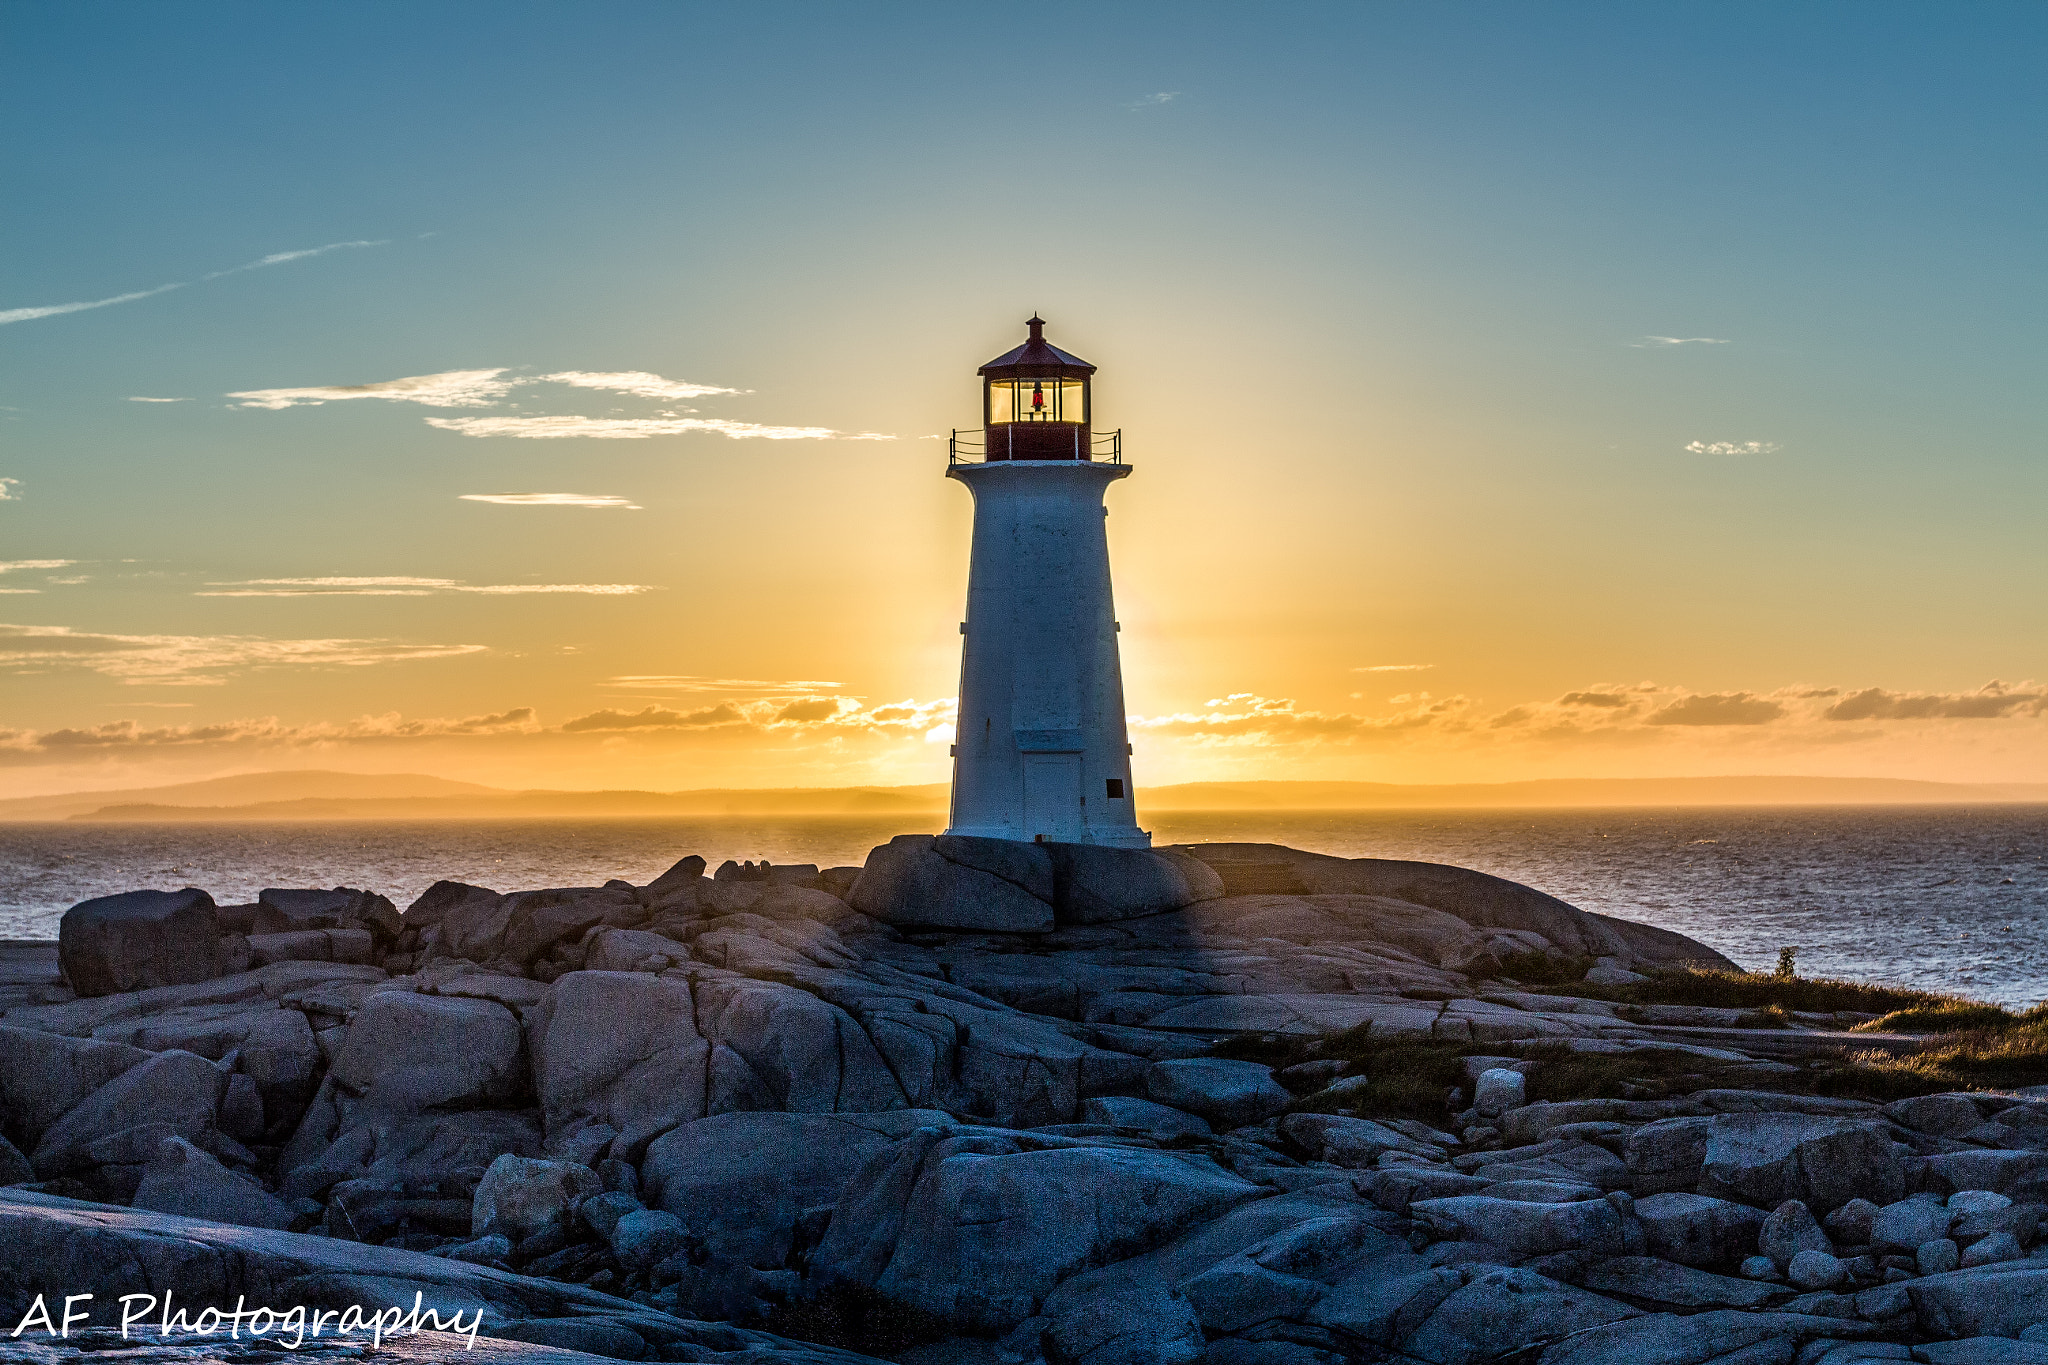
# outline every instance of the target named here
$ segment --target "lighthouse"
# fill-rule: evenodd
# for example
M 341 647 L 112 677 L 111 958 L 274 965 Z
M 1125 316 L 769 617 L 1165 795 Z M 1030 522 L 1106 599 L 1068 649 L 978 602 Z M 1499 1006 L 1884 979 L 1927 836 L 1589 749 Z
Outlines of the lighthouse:
M 1025 343 L 983 366 L 983 422 L 979 441 L 955 431 L 946 475 L 966 485 L 973 497 L 973 529 L 948 835 L 1145 848 L 1151 837 L 1137 825 L 1106 533 L 1105 490 L 1132 471 L 1122 460 L 1120 431 L 1096 434 L 1092 425 L 1092 365 L 1044 340 L 1043 319 L 1033 315 Z

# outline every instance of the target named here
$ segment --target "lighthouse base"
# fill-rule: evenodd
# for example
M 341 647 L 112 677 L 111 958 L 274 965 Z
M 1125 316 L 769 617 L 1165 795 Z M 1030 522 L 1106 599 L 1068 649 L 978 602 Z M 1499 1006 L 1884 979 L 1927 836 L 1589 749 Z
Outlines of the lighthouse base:
M 1011 826 L 953 826 L 944 831 L 946 836 L 997 839 L 1026 843 L 1070 843 L 1101 847 L 1136 849 L 1149 849 L 1153 846 L 1150 832 L 1132 828 L 1117 828 L 1084 831 L 1056 839 L 1023 837 Z

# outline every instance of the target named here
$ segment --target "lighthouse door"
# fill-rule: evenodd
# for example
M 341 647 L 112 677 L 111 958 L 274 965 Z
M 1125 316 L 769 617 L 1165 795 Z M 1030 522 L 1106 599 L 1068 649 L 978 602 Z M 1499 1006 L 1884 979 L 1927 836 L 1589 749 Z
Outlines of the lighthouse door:
M 1081 804 L 1081 755 L 1077 753 L 1023 753 L 1025 836 L 1035 841 L 1074 842 L 1081 838 L 1083 831 Z

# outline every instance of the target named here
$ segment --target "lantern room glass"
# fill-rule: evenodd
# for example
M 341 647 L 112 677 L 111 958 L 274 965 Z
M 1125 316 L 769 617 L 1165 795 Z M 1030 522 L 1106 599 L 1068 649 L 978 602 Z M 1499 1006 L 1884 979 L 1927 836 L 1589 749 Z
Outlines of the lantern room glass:
M 1082 424 L 1088 420 L 1085 381 L 1049 379 L 992 380 L 988 385 L 988 425 L 1017 422 L 1060 422 Z

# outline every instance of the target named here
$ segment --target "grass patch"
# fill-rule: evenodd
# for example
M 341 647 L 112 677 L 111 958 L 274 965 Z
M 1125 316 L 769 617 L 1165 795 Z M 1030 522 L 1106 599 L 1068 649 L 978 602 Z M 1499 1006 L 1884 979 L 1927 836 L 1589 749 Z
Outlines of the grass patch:
M 1970 1031 L 2001 1031 L 2019 1022 L 2017 1018 L 1996 1005 L 1957 999 L 1894 1010 L 1871 1022 L 1858 1025 L 1856 1031 L 1912 1033 L 1952 1033 Z
M 846 1286 L 782 1305 L 760 1322 L 763 1329 L 798 1340 L 884 1357 L 955 1334 L 945 1319 L 866 1288 Z
M 1552 955 L 1536 950 L 1505 954 L 1499 957 L 1501 968 L 1499 975 L 1528 985 L 1541 986 L 1579 985 L 1583 976 L 1594 964 L 1594 959 L 1582 956 Z
M 1851 1012 L 1883 1015 L 1903 1010 L 1975 1004 L 1960 997 L 1837 979 L 1788 977 L 1772 973 L 1680 968 L 1655 972 L 1647 982 L 1605 988 L 1577 981 L 1560 987 L 1560 993 L 1624 1004 L 1660 1004 L 1823 1013 Z
M 1525 1077 L 1529 1101 L 1561 1101 L 1598 1098 L 1636 1097 L 1641 1092 L 1666 1092 L 1680 1077 L 1704 1087 L 1712 1083 L 1713 1062 L 1687 1054 L 1647 1051 L 1624 1054 L 1575 1053 L 1564 1043 L 1525 1049 L 1525 1058 L 1538 1063 Z

